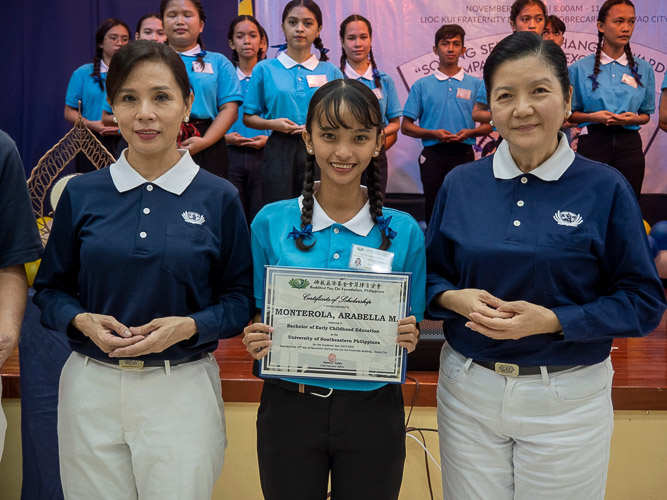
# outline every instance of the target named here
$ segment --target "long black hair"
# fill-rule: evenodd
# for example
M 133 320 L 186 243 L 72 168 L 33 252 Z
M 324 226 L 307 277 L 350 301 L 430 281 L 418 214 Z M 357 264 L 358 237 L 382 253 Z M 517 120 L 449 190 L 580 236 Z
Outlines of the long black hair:
M 382 132 L 383 121 L 378 99 L 372 91 L 365 85 L 355 80 L 345 79 L 338 79 L 327 83 L 316 91 L 309 104 L 305 127 L 308 133 L 312 134 L 313 121 L 316 120 L 320 127 L 329 127 L 351 129 L 351 124 L 345 122 L 340 112 L 344 108 L 350 112 L 355 120 L 365 128 L 375 129 L 378 135 Z M 368 197 L 370 213 L 373 221 L 377 224 L 377 218 L 383 216 L 383 197 L 380 186 L 378 157 L 373 156 L 367 168 Z M 302 191 L 303 199 L 301 218 L 301 229 L 312 223 L 314 199 L 314 183 L 315 157 L 312 153 L 307 155 L 305 178 Z M 305 252 L 313 247 L 315 243 L 306 246 L 303 241 L 303 236 L 299 236 L 295 241 L 296 247 Z M 391 246 L 391 239 L 381 230 L 382 242 L 379 248 L 385 250 Z
M 127 24 L 121 20 L 113 18 L 109 18 L 101 22 L 98 28 L 95 35 L 96 50 L 93 60 L 93 71 L 91 75 L 98 84 L 101 90 L 105 89 L 103 80 L 101 77 L 100 69 L 103 58 L 103 50 L 102 45 L 105 37 L 108 32 L 109 31 L 116 26 L 122 26 L 128 31 L 128 38 L 130 35 L 130 30 Z
M 592 80 L 592 90 L 594 91 L 599 87 L 598 76 L 600 69 L 600 63 L 604 34 L 598 30 L 598 41 L 595 53 L 595 59 L 593 73 L 587 77 Z M 616 5 L 626 5 L 630 6 L 634 9 L 634 4 L 629 0 L 607 0 L 600 8 L 598 15 L 597 22 L 604 24 L 611 8 Z M 630 70 L 639 85 L 643 86 L 641 82 L 641 76 L 638 72 L 638 66 L 633 56 L 629 41 L 623 49 L 628 60 Z
M 311 12 L 315 17 L 318 27 L 322 27 L 323 16 L 320 7 L 312 0 L 292 0 L 287 3 L 283 10 L 281 21 L 283 25 L 290 11 L 296 7 L 303 7 L 311 11 Z M 312 44 L 320 51 L 320 56 L 319 60 L 324 62 L 329 60 L 326 54 L 327 50 L 324 46 L 321 39 L 318 35 Z
M 358 14 L 348 16 L 341 24 L 339 31 L 339 35 L 342 45 L 344 39 L 347 26 L 352 22 L 358 21 L 365 23 L 368 29 L 369 35 L 372 39 L 372 27 L 370 21 Z M 372 67 L 374 83 L 376 88 L 381 88 L 381 81 L 378 68 L 374 57 L 372 48 L 371 46 L 369 53 L 369 59 Z M 345 76 L 345 65 L 347 61 L 347 57 L 343 46 L 341 48 L 340 69 Z

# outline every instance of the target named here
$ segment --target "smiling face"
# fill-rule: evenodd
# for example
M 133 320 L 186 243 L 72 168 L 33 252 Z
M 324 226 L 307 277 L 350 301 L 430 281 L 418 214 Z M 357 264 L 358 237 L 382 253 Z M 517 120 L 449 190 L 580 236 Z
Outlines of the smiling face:
M 360 63 L 368 60 L 372 42 L 368 27 L 364 21 L 352 21 L 345 27 L 345 37 L 341 40 L 343 49 L 348 60 L 354 63 Z
M 493 75 L 489 103 L 494 124 L 500 134 L 508 143 L 514 157 L 528 155 L 548 157 L 555 148 L 557 141 L 557 133 L 563 123 L 566 113 L 570 106 L 570 96 L 563 96 L 562 87 L 550 66 L 539 56 L 532 55 L 501 63 Z
M 112 105 L 114 114 L 118 121 L 118 126 L 129 147 L 129 156 L 147 159 L 165 157 L 171 154 L 178 154 L 176 148 L 176 139 L 180 130 L 181 123 L 189 113 L 193 96 L 186 102 L 169 66 L 161 62 L 147 61 L 138 64 L 130 73 L 118 92 Z
M 164 28 L 168 41 L 169 45 L 179 52 L 189 50 L 197 45 L 197 38 L 202 32 L 204 27 L 204 23 L 200 18 L 196 6 L 189 0 L 172 0 L 167 4 L 164 14 Z
M 240 58 L 245 59 L 251 59 L 256 58 L 258 52 L 262 46 L 262 39 L 259 31 L 257 27 L 253 22 L 247 20 L 236 23 L 232 39 L 228 41 L 230 48 L 236 51 Z
M 604 44 L 616 48 L 621 48 L 628 44 L 635 28 L 635 11 L 632 6 L 624 4 L 619 4 L 611 7 L 608 12 L 604 22 L 597 22 L 598 30 L 603 33 Z
M 116 25 L 109 30 L 105 35 L 101 45 L 104 61 L 110 61 L 116 51 L 129 42 L 130 38 L 130 34 L 124 26 L 120 25 Z
M 303 50 L 311 47 L 314 41 L 320 34 L 321 28 L 316 19 L 314 13 L 307 8 L 302 6 L 297 6 L 290 10 L 285 19 L 282 25 L 288 47 L 297 50 Z
M 519 13 L 514 20 L 510 20 L 510 24 L 513 31 L 531 31 L 541 35 L 545 25 L 545 17 L 544 13 L 538 4 L 532 3 L 525 6 Z
M 319 124 L 318 120 L 314 120 L 312 126 L 312 133 L 304 132 L 303 136 L 308 149 L 313 151 L 317 164 L 321 170 L 321 184 L 330 184 L 359 186 L 362 174 L 369 164 L 373 156 L 379 152 L 382 146 L 383 135 L 378 133 L 377 128 L 365 128 L 363 124 L 359 123 L 347 106 L 343 103 L 338 112 L 341 119 L 349 128 L 327 123 Z
M 135 33 L 135 39 L 140 40 L 145 40 L 154 41 L 159 43 L 163 43 L 167 40 L 163 25 L 162 20 L 156 17 L 152 17 L 144 20 L 141 25 L 139 32 Z
M 434 53 L 438 56 L 440 65 L 443 66 L 457 65 L 459 57 L 465 53 L 465 49 L 460 36 L 453 36 L 455 37 L 439 40 L 437 45 L 433 49 Z

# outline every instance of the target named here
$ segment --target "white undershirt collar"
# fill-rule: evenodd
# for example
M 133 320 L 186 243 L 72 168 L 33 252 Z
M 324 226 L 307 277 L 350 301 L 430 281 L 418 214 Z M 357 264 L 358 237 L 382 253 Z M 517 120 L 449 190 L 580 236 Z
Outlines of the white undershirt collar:
M 363 75 L 361 75 L 354 70 L 347 60 L 345 66 L 345 73 L 348 78 L 358 80 L 356 79 L 362 78 L 366 80 L 373 80 L 373 72 L 371 63 L 368 65 L 367 69 Z
M 122 193 L 130 190 L 149 182 L 156 185 L 165 190 L 174 194 L 178 195 L 182 194 L 191 183 L 199 171 L 200 167 L 194 163 L 188 150 L 182 149 L 178 150 L 181 155 L 181 159 L 169 170 L 153 181 L 149 181 L 144 178 L 129 164 L 126 158 L 127 149 L 122 153 L 117 161 L 109 167 L 112 180 L 117 190 Z
M 619 58 L 615 59 L 612 58 L 602 51 L 600 58 L 600 64 L 603 65 L 609 64 L 615 62 L 624 66 L 628 65 L 627 55 L 624 52 Z
M 368 200 L 354 217 L 341 225 L 356 234 L 363 237 L 367 236 L 375 225 L 370 213 L 370 206 Z M 318 203 L 317 199 L 313 195 L 313 213 L 311 223 L 313 226 L 313 232 L 321 231 L 328 228 L 337 222 L 330 218 Z M 301 210 L 303 206 L 303 194 L 298 199 L 299 209 Z M 314 183 L 313 193 L 314 195 L 319 187 L 319 181 Z M 366 187 L 362 186 L 362 190 L 366 191 Z
M 199 44 L 198 44 L 193 47 L 193 48 L 183 52 L 179 52 L 179 54 L 187 56 L 195 56 L 201 52 L 201 48 Z
M 299 63 L 294 60 L 290 57 L 284 52 L 280 52 L 277 57 L 278 61 L 287 69 L 291 69 L 295 66 L 300 65 L 309 70 L 312 71 L 316 69 L 319 63 L 319 61 L 315 55 L 311 54 L 310 58 L 303 62 Z
M 100 73 L 104 73 L 108 72 L 109 67 L 108 66 L 103 60 L 100 60 Z
M 573 151 L 570 147 L 565 134 L 559 131 L 559 141 L 556 149 L 552 155 L 543 163 L 529 172 L 544 181 L 555 181 L 560 178 L 574 161 L 575 155 Z M 512 179 L 526 174 L 519 169 L 512 157 L 507 141 L 503 141 L 498 148 L 493 158 L 493 170 L 494 176 L 498 179 Z
M 246 75 L 239 67 L 236 68 L 236 73 L 239 81 L 242 81 L 248 78 L 250 78 L 250 75 Z

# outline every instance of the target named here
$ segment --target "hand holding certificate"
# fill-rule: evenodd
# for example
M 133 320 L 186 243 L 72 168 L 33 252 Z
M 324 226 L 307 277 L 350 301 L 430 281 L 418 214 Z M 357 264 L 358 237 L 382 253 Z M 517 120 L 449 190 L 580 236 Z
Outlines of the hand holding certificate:
M 411 275 L 407 273 L 382 274 L 338 270 L 289 268 L 266 266 L 263 323 L 273 328 L 269 353 L 261 362 L 261 375 L 265 377 L 300 377 L 376 381 L 400 383 L 405 381 L 405 349 L 397 344 L 397 322 L 408 314 Z

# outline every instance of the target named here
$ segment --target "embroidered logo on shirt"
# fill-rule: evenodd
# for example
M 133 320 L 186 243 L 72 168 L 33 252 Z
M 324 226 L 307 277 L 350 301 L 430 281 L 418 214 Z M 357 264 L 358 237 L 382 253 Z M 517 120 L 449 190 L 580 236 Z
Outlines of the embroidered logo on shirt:
M 571 212 L 565 211 L 557 211 L 553 218 L 559 225 L 563 225 L 567 226 L 576 227 L 582 223 L 583 219 L 580 214 L 575 214 Z
M 198 225 L 202 225 L 205 221 L 205 217 L 202 215 L 195 212 L 187 211 L 186 211 L 181 214 L 184 220 L 189 223 Z

